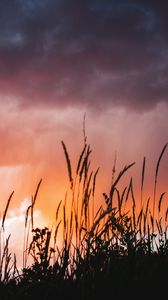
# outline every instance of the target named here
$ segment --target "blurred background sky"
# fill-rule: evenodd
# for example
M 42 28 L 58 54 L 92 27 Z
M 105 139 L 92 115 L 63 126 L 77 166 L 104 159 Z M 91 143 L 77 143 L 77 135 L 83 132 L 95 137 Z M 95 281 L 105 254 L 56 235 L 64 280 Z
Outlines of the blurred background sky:
M 94 171 L 100 166 L 97 184 L 99 193 L 97 201 L 101 201 L 101 192 L 108 192 L 110 186 L 113 163 L 117 155 L 116 173 L 124 166 L 135 161 L 136 165 L 129 172 L 129 176 L 133 175 L 137 191 L 137 202 L 139 196 L 141 172 L 143 159 L 146 155 L 145 194 L 146 199 L 151 195 L 153 186 L 156 163 L 163 146 L 168 142 L 168 7 L 167 1 L 109 0 L 9 0 L 0 2 L 0 187 L 1 195 L 0 210 L 3 211 L 6 202 L 11 192 L 15 191 L 8 214 L 7 227 L 15 232 L 14 247 L 20 247 L 17 243 L 24 218 L 24 213 L 40 179 L 43 180 L 36 206 L 36 216 L 39 224 L 51 225 L 58 202 L 64 198 L 65 192 L 69 186 L 65 160 L 61 143 L 62 139 L 66 144 L 72 163 L 76 162 L 83 145 L 83 117 L 86 112 L 86 135 L 92 149 L 92 166 Z M 167 191 L 168 153 L 164 153 L 159 172 L 159 187 L 161 191 Z

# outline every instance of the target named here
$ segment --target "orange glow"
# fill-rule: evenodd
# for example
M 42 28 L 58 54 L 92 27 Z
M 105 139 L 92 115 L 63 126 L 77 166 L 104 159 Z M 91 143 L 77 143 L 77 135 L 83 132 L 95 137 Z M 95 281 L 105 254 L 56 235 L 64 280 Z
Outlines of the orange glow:
M 83 114 L 79 109 L 55 110 L 37 110 L 23 111 L 20 114 L 15 102 L 8 104 L 8 112 L 2 105 L 2 122 L 0 128 L 0 136 L 1 154 L 0 158 L 1 206 L 0 210 L 2 216 L 7 199 L 14 189 L 14 193 L 7 216 L 8 221 L 7 232 L 20 228 L 24 225 L 24 211 L 23 207 L 30 204 L 31 198 L 34 194 L 39 180 L 42 179 L 42 183 L 38 195 L 35 206 L 36 215 L 35 222 L 35 226 L 47 226 L 51 228 L 55 223 L 55 215 L 57 206 L 60 200 L 64 200 L 66 192 L 70 187 L 65 157 L 61 143 L 62 139 L 65 142 L 71 162 L 73 175 L 75 174 L 76 166 L 79 156 L 83 147 Z M 154 141 L 149 145 L 144 143 L 151 135 L 151 128 L 145 129 L 148 124 L 148 115 L 139 117 L 136 121 L 134 127 L 130 126 L 137 116 L 133 112 L 128 115 L 120 109 L 116 109 L 115 112 L 108 112 L 106 116 L 99 115 L 95 122 L 95 114 L 88 111 L 86 122 L 86 127 L 87 141 L 91 146 L 92 152 L 90 156 L 91 164 L 91 169 L 94 172 L 100 167 L 97 177 L 95 203 L 95 212 L 104 201 L 102 194 L 104 192 L 108 194 L 110 189 L 112 172 L 115 154 L 117 158 L 115 176 L 117 176 L 124 166 L 136 161 L 136 164 L 124 174 L 119 185 L 121 190 L 130 183 L 130 178 L 133 177 L 133 183 L 137 208 L 140 204 L 140 194 L 142 165 L 144 154 L 146 157 L 146 164 L 143 199 L 145 204 L 149 197 L 153 198 L 153 188 L 156 163 L 162 148 L 165 143 L 165 137 L 161 138 L 156 148 L 153 145 Z M 167 186 L 166 177 L 168 156 L 166 151 L 160 165 L 158 177 L 157 198 L 156 205 L 158 205 L 160 194 L 165 191 Z M 16 242 L 17 237 L 13 237 L 12 248 L 18 252 L 18 246 Z M 166 199 L 163 199 L 161 213 L 165 214 L 166 204 Z M 129 200 L 126 207 L 132 208 L 131 198 Z M 154 120 L 158 111 L 156 110 L 151 118 Z M 70 210 L 69 199 L 67 197 L 67 209 Z

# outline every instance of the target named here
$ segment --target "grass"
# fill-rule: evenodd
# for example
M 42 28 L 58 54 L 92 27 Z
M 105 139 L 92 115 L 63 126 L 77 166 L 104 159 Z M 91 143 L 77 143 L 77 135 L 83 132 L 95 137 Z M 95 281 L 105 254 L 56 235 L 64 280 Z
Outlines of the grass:
M 152 291 L 156 291 L 156 285 L 160 291 L 166 286 L 168 275 L 168 243 L 167 230 L 168 208 L 161 215 L 161 207 L 166 192 L 162 192 L 158 200 L 156 195 L 159 169 L 161 161 L 167 147 L 167 143 L 163 148 L 157 161 L 154 179 L 154 191 L 152 204 L 150 198 L 145 200 L 144 189 L 146 157 L 143 161 L 140 187 L 141 191 L 140 199 L 136 199 L 132 177 L 128 180 L 128 184 L 122 189 L 118 187 L 121 180 L 131 169 L 135 163 L 126 166 L 116 175 L 115 162 L 113 168 L 112 181 L 109 193 L 102 193 L 102 202 L 98 208 L 96 204 L 96 184 L 99 168 L 94 172 L 91 168 L 91 148 L 87 141 L 84 129 L 84 145 L 74 170 L 66 146 L 62 140 L 63 149 L 67 166 L 70 188 L 63 201 L 59 201 L 55 216 L 55 224 L 53 228 L 36 228 L 34 224 L 33 211 L 42 180 L 38 184 L 31 204 L 27 209 L 25 217 L 25 228 L 23 258 L 23 267 L 21 271 L 17 268 L 16 256 L 11 254 L 9 248 L 10 235 L 5 240 L 5 221 L 13 193 L 9 196 L 2 218 L 0 234 L 0 291 L 1 299 L 47 299 L 51 297 L 55 299 L 97 299 L 102 295 L 112 299 L 116 296 L 126 296 L 128 292 L 130 296 L 134 289 L 143 295 L 148 288 L 152 296 Z M 28 265 L 28 257 L 32 258 L 32 263 Z M 137 207 L 137 201 L 141 203 Z

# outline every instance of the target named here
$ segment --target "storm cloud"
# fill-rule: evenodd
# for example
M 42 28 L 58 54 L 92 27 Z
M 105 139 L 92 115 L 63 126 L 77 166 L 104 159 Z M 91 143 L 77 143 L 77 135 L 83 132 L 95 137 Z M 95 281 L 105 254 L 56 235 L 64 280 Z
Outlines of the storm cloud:
M 69 107 L 67 106 L 88 107 L 95 109 L 107 109 L 114 106 L 119 106 L 138 111 L 150 110 L 160 102 L 168 103 L 168 42 L 167 38 L 168 30 L 167 5 L 165 1 L 123 1 L 67 0 L 41 0 L 33 1 L 9 0 L 0 2 L 0 96 L 7 95 L 16 99 L 20 108 L 27 108 L 32 106 Z

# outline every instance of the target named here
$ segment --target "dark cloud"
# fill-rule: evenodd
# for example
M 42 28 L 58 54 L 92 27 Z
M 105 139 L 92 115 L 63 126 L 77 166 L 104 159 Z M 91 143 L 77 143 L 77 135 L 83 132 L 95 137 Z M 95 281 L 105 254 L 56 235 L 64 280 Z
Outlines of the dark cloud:
M 165 1 L 125 1 L 65 0 L 41 0 L 33 1 L 9 0 L 0 2 L 0 86 L 1 94 L 13 95 L 18 98 L 22 107 L 34 105 L 54 105 L 58 106 L 67 105 L 91 106 L 95 108 L 107 108 L 114 105 L 119 105 L 138 110 L 150 109 L 159 102 L 167 102 L 168 90 L 167 68 L 168 64 L 167 39 L 168 30 L 167 5 Z

